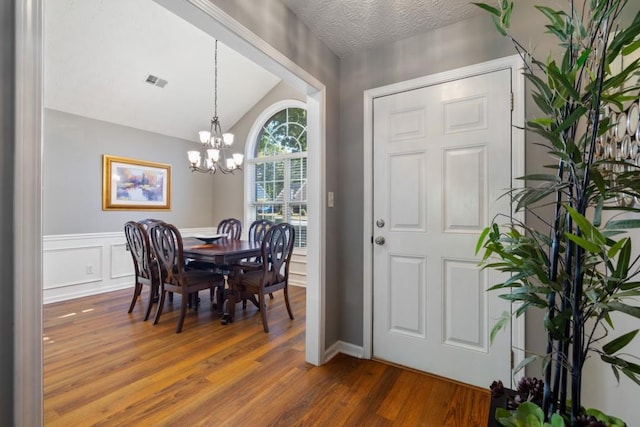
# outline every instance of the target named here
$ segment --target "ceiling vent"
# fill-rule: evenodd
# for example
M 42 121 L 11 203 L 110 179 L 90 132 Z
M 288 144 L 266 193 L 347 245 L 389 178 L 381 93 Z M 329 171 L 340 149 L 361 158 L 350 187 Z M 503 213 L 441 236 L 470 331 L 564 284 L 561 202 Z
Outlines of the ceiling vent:
M 146 78 L 145 82 L 149 84 L 163 88 L 167 85 L 168 81 L 160 78 L 156 76 L 149 74 Z

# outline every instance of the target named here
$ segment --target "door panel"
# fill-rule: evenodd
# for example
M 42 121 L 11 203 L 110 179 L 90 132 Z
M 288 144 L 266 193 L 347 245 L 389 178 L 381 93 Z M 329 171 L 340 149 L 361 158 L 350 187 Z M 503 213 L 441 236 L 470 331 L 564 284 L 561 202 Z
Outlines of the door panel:
M 405 191 L 390 192 L 389 197 L 389 216 L 391 229 L 397 231 L 404 230 L 408 231 L 413 230 L 424 231 L 425 227 L 425 193 L 426 161 L 424 153 L 409 153 L 398 155 L 392 155 L 389 159 L 389 177 L 394 186 L 403 187 Z
M 378 244 L 374 245 L 373 353 L 375 357 L 486 388 L 494 378 L 509 378 L 510 331 L 499 334 L 493 347 L 489 346 L 489 332 L 497 316 L 510 308 L 508 303 L 485 291 L 489 285 L 500 280 L 497 272 L 478 270 L 474 249 L 480 232 L 497 213 L 510 213 L 508 198 L 498 198 L 511 184 L 511 152 L 510 69 L 494 72 L 374 99 L 374 220 L 384 220 L 385 226 L 375 229 Z
M 486 273 L 479 270 L 475 262 L 451 259 L 444 259 L 444 268 L 443 292 L 444 296 L 444 343 L 449 345 L 482 351 L 486 351 L 487 340 L 485 335 L 486 325 L 487 298 L 484 289 L 486 289 Z M 459 313 L 465 313 L 463 318 Z
M 481 146 L 450 149 L 444 150 L 443 204 L 444 228 L 444 232 L 480 232 L 486 223 L 486 207 L 484 203 L 486 199 L 486 146 Z

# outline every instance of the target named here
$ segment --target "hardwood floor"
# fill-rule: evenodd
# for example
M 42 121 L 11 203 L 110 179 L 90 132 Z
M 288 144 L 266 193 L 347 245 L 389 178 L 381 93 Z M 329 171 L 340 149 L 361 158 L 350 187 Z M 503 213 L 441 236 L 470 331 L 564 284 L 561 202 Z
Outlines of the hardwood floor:
M 209 305 L 207 293 L 201 292 L 202 303 L 198 312 L 188 311 L 181 335 L 174 332 L 179 309 L 179 296 L 167 305 L 158 326 L 143 320 L 143 305 L 139 300 L 132 314 L 127 314 L 131 291 L 120 291 L 44 306 L 44 414 L 46 426 L 386 426 L 486 426 L 489 397 L 488 391 L 475 389 L 439 378 L 378 362 L 339 355 L 323 366 L 317 367 L 307 364 L 304 359 L 305 315 L 305 288 L 292 287 L 291 300 L 295 321 L 288 318 L 281 292 L 268 302 L 270 334 L 263 333 L 259 312 L 250 304 L 245 313 L 238 304 L 235 324 L 223 326 Z M 143 302 L 148 296 L 148 287 L 143 290 Z

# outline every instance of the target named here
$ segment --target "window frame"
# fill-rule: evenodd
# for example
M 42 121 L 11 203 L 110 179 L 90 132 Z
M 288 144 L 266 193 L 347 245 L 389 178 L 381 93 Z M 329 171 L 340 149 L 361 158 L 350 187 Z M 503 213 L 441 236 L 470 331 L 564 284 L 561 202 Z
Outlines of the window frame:
M 253 191 L 252 184 L 254 184 L 253 174 L 255 173 L 255 159 L 254 155 L 259 136 L 263 127 L 270 118 L 280 111 L 290 108 L 299 108 L 308 111 L 308 107 L 306 103 L 299 100 L 291 99 L 286 99 L 276 102 L 264 109 L 254 122 L 248 134 L 245 146 L 245 171 L 243 204 L 245 223 L 249 224 L 255 219 L 251 207 L 251 195 Z M 261 162 L 270 162 L 278 160 L 285 160 L 285 186 L 290 185 L 290 176 L 289 164 L 291 159 L 300 158 L 308 158 L 309 150 L 307 146 L 307 151 L 301 152 L 291 153 L 275 156 L 268 156 L 259 158 Z M 305 247 L 296 247 L 296 251 L 306 251 L 306 244 Z M 308 181 L 308 169 L 307 171 L 307 183 Z M 307 201 L 307 210 L 308 208 L 308 199 Z

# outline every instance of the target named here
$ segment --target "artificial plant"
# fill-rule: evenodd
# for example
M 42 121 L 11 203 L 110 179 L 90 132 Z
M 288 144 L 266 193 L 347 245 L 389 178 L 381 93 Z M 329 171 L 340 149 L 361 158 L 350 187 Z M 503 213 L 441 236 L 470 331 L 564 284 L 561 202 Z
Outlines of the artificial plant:
M 640 220 L 632 214 L 640 211 L 640 157 L 628 160 L 630 149 L 639 152 L 640 130 L 629 140 L 626 154 L 617 138 L 619 130 L 629 131 L 620 122 L 638 101 L 638 59 L 618 67 L 622 57 L 630 55 L 640 48 L 640 11 L 625 27 L 620 20 L 632 8 L 626 0 L 569 0 L 561 11 L 542 5 L 535 6 L 547 19 L 546 31 L 557 38 L 559 51 L 540 59 L 511 35 L 510 21 L 514 6 L 514 0 L 499 0 L 497 4 L 475 3 L 490 14 L 498 31 L 510 39 L 525 63 L 524 74 L 530 85 L 533 99 L 539 111 L 527 122 L 526 130 L 538 135 L 529 140 L 544 147 L 553 163 L 545 166 L 550 172 L 523 176 L 524 186 L 509 191 L 515 211 L 525 211 L 528 218 L 537 217 L 544 226 L 533 227 L 526 223 L 498 217 L 483 231 L 476 250 L 483 253 L 482 266 L 509 273 L 509 278 L 489 289 L 504 291 L 500 296 L 515 303 L 513 313 L 505 313 L 492 332 L 492 336 L 513 316 L 520 316 L 534 306 L 545 310 L 544 325 L 548 341 L 545 355 L 527 357 L 518 369 L 539 357 L 543 358 L 544 391 L 541 410 L 545 421 L 550 421 L 556 413 L 573 426 L 585 415 L 581 405 L 582 372 L 587 357 L 597 356 L 611 367 L 619 381 L 621 372 L 640 385 L 640 367 L 635 356 L 624 353 L 624 349 L 634 338 L 639 330 L 626 331 L 613 340 L 608 334 L 613 327 L 611 313 L 617 311 L 640 319 L 640 307 L 633 305 L 633 298 L 640 295 L 639 269 L 640 258 L 633 254 L 628 229 L 640 227 Z M 543 217 L 544 209 L 554 212 L 549 220 Z

